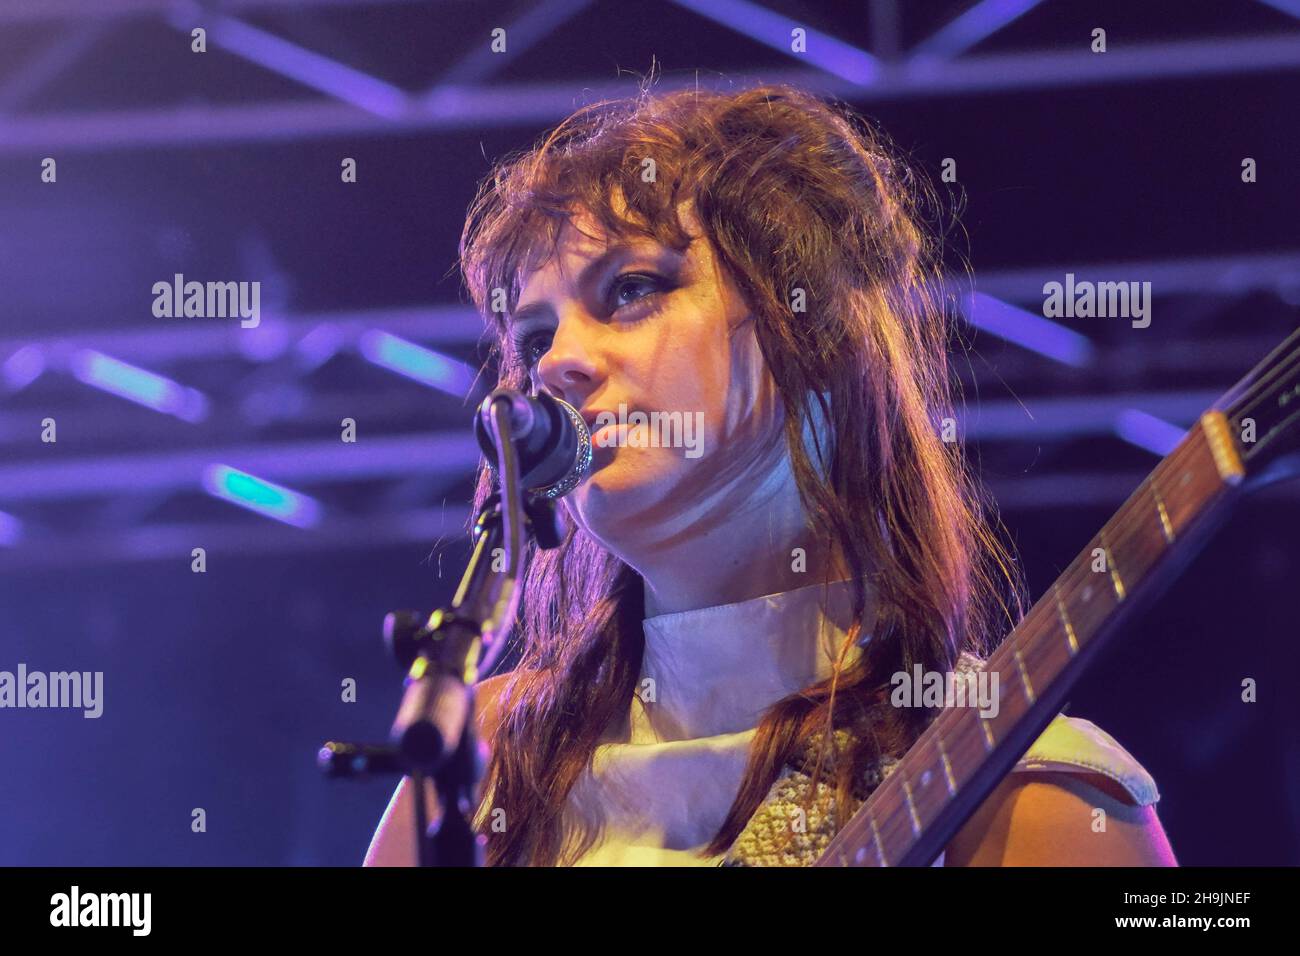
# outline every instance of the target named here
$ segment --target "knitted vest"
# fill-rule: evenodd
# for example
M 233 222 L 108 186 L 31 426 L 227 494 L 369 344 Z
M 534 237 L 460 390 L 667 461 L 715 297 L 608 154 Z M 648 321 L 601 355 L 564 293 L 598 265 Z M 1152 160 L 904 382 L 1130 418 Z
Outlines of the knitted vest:
M 760 805 L 730 848 L 721 866 L 806 866 L 814 864 L 828 846 L 839 825 L 834 798 L 833 776 L 824 767 L 813 794 L 812 772 L 814 745 L 809 745 L 784 767 Z M 853 796 L 862 803 L 901 762 L 895 758 L 883 758 L 856 780 Z M 851 739 L 846 731 L 836 731 L 839 746 L 846 746 Z
M 734 842 L 720 865 L 725 866 L 810 866 L 823 854 L 841 824 L 834 798 L 834 759 L 827 759 L 813 792 L 812 773 L 822 738 L 815 734 L 785 765 L 760 805 Z M 857 803 L 845 815 L 846 820 L 902 762 L 898 758 L 886 756 L 879 759 L 853 781 L 852 794 Z M 978 656 L 964 652 L 960 656 L 954 671 L 961 673 L 980 670 L 984 663 Z M 846 730 L 836 730 L 834 753 L 843 753 L 856 739 Z

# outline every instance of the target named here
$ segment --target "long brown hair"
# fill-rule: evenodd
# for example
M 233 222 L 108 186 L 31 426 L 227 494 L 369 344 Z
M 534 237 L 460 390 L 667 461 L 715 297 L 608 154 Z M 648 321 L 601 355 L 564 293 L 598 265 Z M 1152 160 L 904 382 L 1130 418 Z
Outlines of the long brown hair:
M 575 209 L 587 210 L 610 235 L 643 234 L 681 251 L 689 242 L 676 213 L 680 202 L 693 198 L 699 222 L 751 308 L 758 344 L 783 400 L 785 437 L 800 497 L 819 539 L 837 544 L 854 585 L 853 621 L 843 651 L 861 636 L 869 592 L 875 600 L 872 638 L 853 662 L 842 652 L 832 677 L 775 703 L 761 718 L 737 797 L 704 855 L 724 852 L 739 834 L 787 760 L 811 740 L 822 741 L 817 769 L 834 779 L 836 806 L 851 807 L 854 778 L 883 754 L 903 752 L 933 717 L 931 710 L 888 707 L 889 677 L 899 671 L 952 669 L 961 650 L 985 653 L 1023 614 L 1023 584 L 989 507 L 957 444 L 940 439 L 945 419 L 955 419 L 948 355 L 950 326 L 941 285 L 943 231 L 927 225 L 927 213 L 939 208 L 935 192 L 870 124 L 847 107 L 781 84 L 727 92 L 655 92 L 645 83 L 634 97 L 581 107 L 531 149 L 498 162 L 471 205 L 460 244 L 462 270 L 472 300 L 491 328 L 500 384 L 526 388 L 527 373 L 506 342 L 505 314 L 515 309 L 523 276 L 554 250 L 562 224 Z M 520 626 L 521 657 L 504 693 L 511 701 L 493 736 L 481 810 L 504 811 L 503 831 L 489 833 L 488 863 L 548 865 L 573 861 L 592 846 L 598 834 L 563 823 L 565 801 L 608 729 L 626 719 L 642 663 L 644 596 L 641 577 L 570 522 L 561 548 L 530 554 Z M 806 448 L 804 434 L 811 415 L 831 425 L 827 447 Z M 490 477 L 480 470 L 475 506 L 490 493 Z M 840 728 L 856 729 L 845 752 L 837 751 Z M 795 290 L 803 290 L 805 309 L 794 309 Z

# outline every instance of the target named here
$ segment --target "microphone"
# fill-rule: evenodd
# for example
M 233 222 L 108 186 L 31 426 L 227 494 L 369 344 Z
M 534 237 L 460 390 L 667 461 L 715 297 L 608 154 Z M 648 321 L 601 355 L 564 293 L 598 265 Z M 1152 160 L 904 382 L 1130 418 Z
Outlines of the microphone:
M 521 484 L 524 489 L 544 498 L 557 499 L 573 490 L 589 473 L 593 455 L 590 432 L 585 421 L 571 405 L 546 393 L 531 396 L 514 389 L 498 388 L 487 396 L 475 416 L 475 436 L 488 461 L 489 469 L 496 476 L 497 449 L 489 426 L 494 404 L 499 401 L 509 402 L 512 442 L 519 460 Z
M 360 778 L 372 774 L 404 772 L 405 768 L 396 750 L 390 746 L 355 744 L 329 741 L 318 752 L 317 765 L 329 778 Z

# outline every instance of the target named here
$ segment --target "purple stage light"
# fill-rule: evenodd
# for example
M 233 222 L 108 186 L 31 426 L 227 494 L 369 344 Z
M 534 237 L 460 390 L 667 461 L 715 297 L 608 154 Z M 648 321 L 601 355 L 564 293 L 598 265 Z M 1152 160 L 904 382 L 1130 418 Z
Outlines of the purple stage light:
M 977 327 L 1051 359 L 1076 367 L 1084 367 L 1092 360 L 1093 348 L 1091 342 L 1084 336 L 1056 323 L 983 293 L 976 292 L 965 297 L 965 313 L 969 322 Z
M 1120 413 L 1116 418 L 1115 429 L 1116 434 L 1127 442 L 1152 452 L 1162 457 L 1168 455 L 1182 440 L 1187 431 L 1148 413 L 1135 409 L 1129 409 Z
M 35 345 L 28 345 L 20 348 L 11 355 L 0 368 L 7 390 L 13 392 L 18 391 L 35 381 L 43 372 L 46 366 L 44 355 L 41 349 Z

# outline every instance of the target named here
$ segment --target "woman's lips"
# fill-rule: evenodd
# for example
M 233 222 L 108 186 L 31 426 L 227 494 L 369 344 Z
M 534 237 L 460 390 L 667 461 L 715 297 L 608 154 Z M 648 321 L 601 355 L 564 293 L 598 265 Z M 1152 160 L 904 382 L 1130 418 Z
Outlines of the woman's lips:
M 617 419 L 616 413 L 602 409 L 584 409 L 579 412 L 580 417 L 584 420 L 590 432 L 594 433 L 597 429 L 597 421 L 603 416 L 613 416 Z
M 591 433 L 591 443 L 593 455 L 592 472 L 598 470 L 611 462 L 615 456 L 619 447 L 624 444 L 628 425 L 614 421 L 594 429 Z

